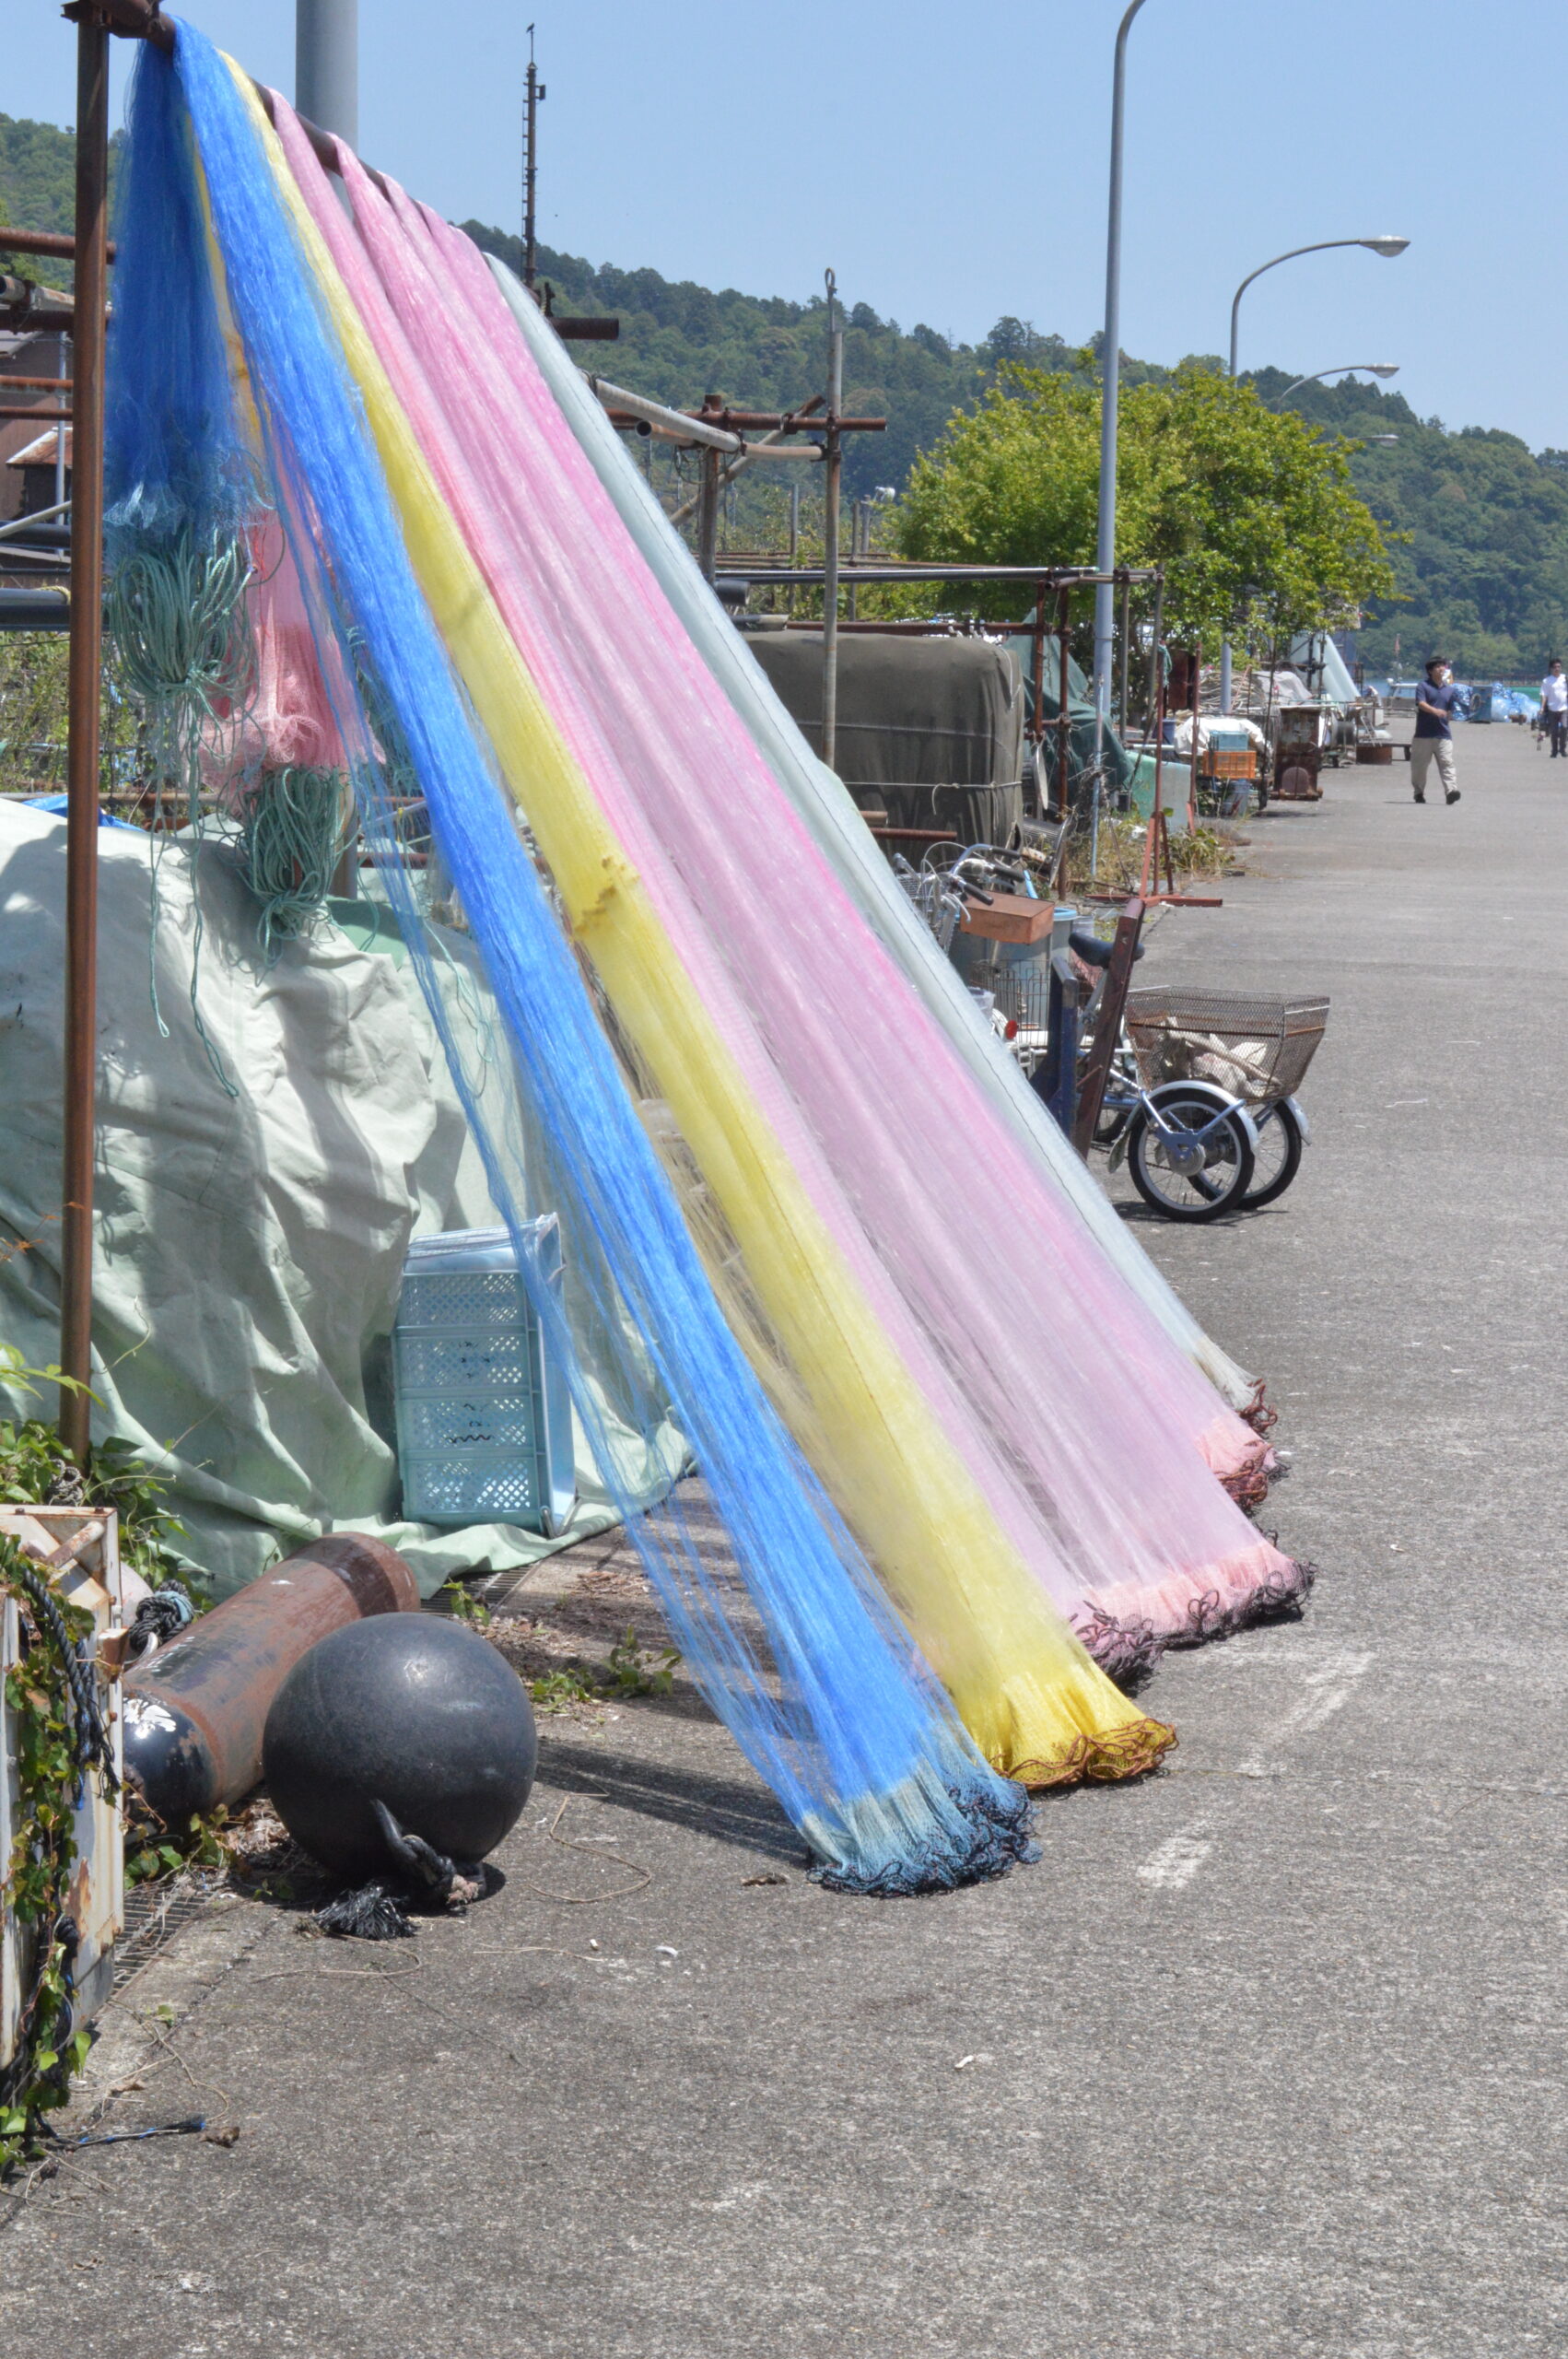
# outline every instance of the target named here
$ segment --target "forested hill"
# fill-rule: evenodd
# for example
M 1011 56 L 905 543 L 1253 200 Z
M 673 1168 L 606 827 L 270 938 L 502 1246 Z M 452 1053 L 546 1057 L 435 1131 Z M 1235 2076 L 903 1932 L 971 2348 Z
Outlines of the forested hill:
M 749 406 L 789 408 L 826 388 L 825 304 L 819 295 L 803 303 L 669 281 L 650 268 L 625 271 L 540 247 L 539 268 L 561 313 L 614 313 L 622 323 L 616 346 L 577 347 L 577 357 L 587 366 L 656 399 L 688 407 L 711 390 Z M 885 434 L 851 438 L 846 448 L 845 487 L 858 495 L 882 485 L 901 487 L 919 452 L 936 440 L 953 411 L 975 405 L 1003 358 L 1025 357 L 1041 367 L 1070 368 L 1078 357 L 1060 338 L 1036 336 L 1018 321 L 1002 321 L 981 346 L 955 345 L 923 323 L 905 331 L 861 302 L 846 311 L 845 382 L 847 414 L 887 416 Z M 521 241 L 472 220 L 462 225 L 480 246 L 521 270 Z
M 1568 659 L 1568 451 L 1532 452 L 1522 440 L 1503 430 L 1471 427 L 1450 432 L 1436 418 L 1422 420 L 1398 393 L 1360 384 L 1337 388 L 1304 387 L 1291 404 L 1314 422 L 1358 439 L 1394 435 L 1392 443 L 1367 442 L 1352 463 L 1357 487 L 1381 522 L 1410 538 L 1389 550 L 1404 604 L 1388 605 L 1369 618 L 1357 650 L 1375 673 L 1393 669 L 1397 639 L 1402 669 L 1435 651 L 1451 654 L 1462 677 L 1539 677 L 1552 652 Z M 1256 381 L 1264 399 L 1277 399 L 1290 381 L 1281 371 L 1262 371 Z
M 1352 462 L 1357 487 L 1386 527 L 1410 537 L 1390 550 L 1404 602 L 1368 614 L 1357 650 L 1375 673 L 1410 665 L 1433 651 L 1450 653 L 1463 676 L 1539 676 L 1550 652 L 1568 654 L 1568 452 L 1532 453 L 1521 440 L 1499 429 L 1447 430 L 1438 419 L 1421 420 L 1399 394 L 1360 385 L 1302 388 L 1291 405 L 1322 427 L 1357 438 L 1395 434 L 1394 443 L 1369 443 Z M 563 312 L 614 312 L 622 323 L 617 345 L 574 347 L 580 361 L 657 398 L 689 406 L 709 390 L 760 406 L 788 406 L 824 383 L 825 314 L 821 298 L 803 303 L 668 281 L 653 270 L 621 271 L 541 247 L 540 266 Z M 846 341 L 847 406 L 889 417 L 886 436 L 859 439 L 846 452 L 846 483 L 856 492 L 903 483 L 917 453 L 935 441 L 953 411 L 973 407 L 1007 358 L 1080 374 L 1088 366 L 1083 351 L 1008 317 L 978 346 L 954 345 L 924 323 L 906 332 L 862 303 L 848 311 Z M 481 246 L 520 267 L 519 240 L 471 221 L 464 226 Z M 1263 370 L 1255 380 L 1263 400 L 1278 400 L 1293 381 L 1289 372 Z M 1123 360 L 1129 381 L 1165 374 L 1157 365 Z
M 1376 387 L 1310 388 L 1293 395 L 1293 405 L 1328 430 L 1398 437 L 1363 449 L 1352 462 L 1357 485 L 1382 522 L 1410 537 L 1391 551 L 1405 602 L 1368 616 L 1360 650 L 1375 671 L 1410 665 L 1433 649 L 1451 654 L 1464 676 L 1538 676 L 1549 653 L 1568 654 L 1568 452 L 1533 452 L 1515 435 L 1474 427 L 1453 432 Z M 825 385 L 825 305 L 669 281 L 653 269 L 625 271 L 541 248 L 541 266 L 564 312 L 614 312 L 623 322 L 618 344 L 574 347 L 579 359 L 658 398 L 686 406 L 710 390 L 757 406 L 790 407 Z M 978 345 L 954 344 L 924 323 L 906 330 L 859 302 L 847 314 L 846 396 L 851 410 L 888 417 L 886 434 L 852 438 L 846 453 L 846 487 L 853 495 L 904 483 L 917 453 L 938 440 L 950 415 L 975 405 L 1008 358 L 1080 374 L 1089 364 L 1082 350 L 1013 318 L 1002 319 Z M 40 229 L 70 229 L 75 141 L 59 127 L 0 114 L 0 217 Z M 520 265 L 518 239 L 472 221 L 464 225 L 480 245 Z M 1290 381 L 1282 371 L 1262 371 L 1256 381 L 1265 400 L 1278 398 Z M 24 274 L 69 284 L 67 265 L 18 263 Z M 1155 365 L 1128 361 L 1129 378 L 1162 375 Z
M 67 234 L 73 229 L 75 193 L 75 144 L 73 135 L 56 126 L 0 113 L 0 225 L 6 221 L 30 229 Z M 0 240 L 0 268 L 68 289 L 75 273 L 69 262 L 18 257 L 7 261 Z M 111 193 L 124 135 L 116 132 L 111 140 L 110 169 Z

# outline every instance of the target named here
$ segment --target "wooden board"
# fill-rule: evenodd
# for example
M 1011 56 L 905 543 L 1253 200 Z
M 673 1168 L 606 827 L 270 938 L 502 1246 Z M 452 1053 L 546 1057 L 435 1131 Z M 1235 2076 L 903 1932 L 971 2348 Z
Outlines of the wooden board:
M 998 892 L 989 897 L 989 905 L 966 901 L 959 930 L 978 937 L 1013 945 L 1032 945 L 1044 939 L 1051 932 L 1054 906 L 1051 901 Z

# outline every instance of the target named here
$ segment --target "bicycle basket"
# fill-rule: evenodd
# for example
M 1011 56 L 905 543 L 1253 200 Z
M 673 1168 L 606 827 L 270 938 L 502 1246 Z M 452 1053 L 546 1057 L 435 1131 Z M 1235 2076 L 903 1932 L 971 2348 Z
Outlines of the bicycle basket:
M 1327 996 L 1298 1000 L 1177 987 L 1145 987 L 1129 992 L 1124 1017 L 1145 1089 L 1171 1080 L 1205 1080 L 1252 1104 L 1262 1105 L 1293 1094 L 1300 1086 L 1324 1033 L 1329 1003 Z
M 960 898 L 946 883 L 942 874 L 929 869 L 915 870 L 901 855 L 895 855 L 892 864 L 897 882 L 930 930 L 943 953 L 950 949 L 963 905 Z

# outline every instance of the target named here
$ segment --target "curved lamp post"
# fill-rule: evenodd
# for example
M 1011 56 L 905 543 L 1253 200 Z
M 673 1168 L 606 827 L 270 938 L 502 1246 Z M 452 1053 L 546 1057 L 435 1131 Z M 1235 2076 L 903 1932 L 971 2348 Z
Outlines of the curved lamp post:
M 1289 398 L 1305 383 L 1350 374 L 1365 373 L 1386 380 L 1398 373 L 1398 364 L 1350 364 L 1309 373 L 1293 381 L 1276 400 L 1268 405 L 1271 411 L 1279 411 Z
M 1234 379 L 1237 372 L 1237 358 L 1240 303 L 1246 291 L 1258 277 L 1285 262 L 1311 252 L 1346 247 L 1360 247 L 1375 252 L 1385 259 L 1396 259 L 1407 250 L 1410 241 L 1402 236 L 1386 235 L 1372 238 L 1342 239 L 1319 241 L 1286 252 L 1259 266 L 1244 278 L 1235 292 L 1231 309 L 1230 374 Z
M 1119 311 L 1123 139 L 1126 50 L 1131 26 L 1144 0 L 1131 0 L 1121 19 L 1115 46 L 1108 213 L 1107 217 L 1106 318 L 1102 356 L 1102 428 L 1096 557 L 1096 570 L 1105 575 L 1115 570 L 1117 415 L 1119 392 Z M 1093 696 L 1098 723 L 1108 721 L 1115 609 L 1114 583 L 1108 581 L 1096 584 Z
M 1385 259 L 1396 259 L 1407 250 L 1410 241 L 1404 237 L 1387 233 L 1374 237 L 1315 241 L 1272 258 L 1246 276 L 1236 288 L 1232 303 L 1229 358 L 1229 374 L 1234 381 L 1237 374 L 1239 310 L 1243 296 L 1255 280 L 1283 263 L 1312 252 L 1340 248 L 1356 247 L 1374 252 Z M 1229 714 L 1232 699 L 1232 651 L 1228 638 L 1222 650 L 1220 700 L 1222 714 Z

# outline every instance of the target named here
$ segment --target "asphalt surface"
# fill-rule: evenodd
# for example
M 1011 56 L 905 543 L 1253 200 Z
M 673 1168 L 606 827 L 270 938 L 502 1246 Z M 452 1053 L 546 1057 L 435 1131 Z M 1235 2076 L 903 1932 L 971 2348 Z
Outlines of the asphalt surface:
M 347 2359 L 526 2353 L 532 2359 L 788 2359 L 852 2350 L 884 2359 L 1519 2359 L 1564 2348 L 1562 1968 L 1568 1913 L 1562 1828 L 1564 1203 L 1563 881 L 1568 877 L 1568 774 L 1502 727 L 1461 733 L 1461 804 L 1412 809 L 1402 769 L 1332 775 L 1323 804 L 1266 815 L 1223 910 L 1167 918 L 1145 970 L 1334 994 L 1328 1037 L 1305 1092 L 1316 1133 L 1300 1181 L 1274 1210 L 1222 1229 L 1141 1232 L 1211 1329 L 1270 1381 L 1293 1467 L 1267 1516 L 1321 1574 L 1307 1620 L 1164 1661 L 1148 1700 L 1182 1732 L 1170 1771 L 1137 1787 L 1071 1793 L 1041 1809 L 1039 1866 L 941 1903 L 856 1903 L 811 1887 L 769 1802 L 712 1723 L 655 1704 L 546 1730 L 544 1771 L 499 1894 L 469 1918 L 380 1952 L 304 1942 L 288 1914 L 234 1901 L 205 1920 L 205 1951 L 148 1968 L 116 2012 L 123 2061 L 143 2018 L 168 2015 L 111 2119 L 130 2127 L 202 2108 L 241 2128 L 231 2149 L 188 2138 L 85 2151 L 0 2231 L 0 2344 L 7 2353 L 165 2359 L 282 2350 Z

